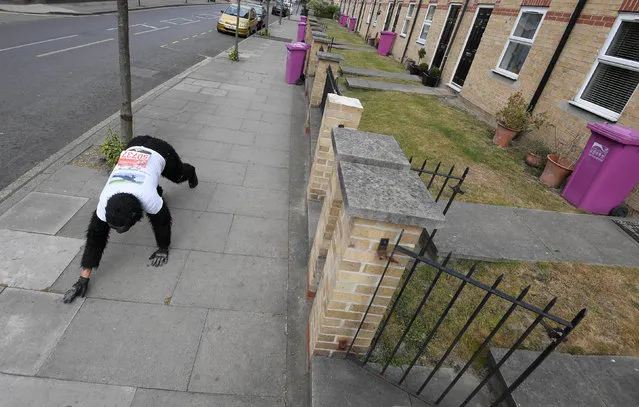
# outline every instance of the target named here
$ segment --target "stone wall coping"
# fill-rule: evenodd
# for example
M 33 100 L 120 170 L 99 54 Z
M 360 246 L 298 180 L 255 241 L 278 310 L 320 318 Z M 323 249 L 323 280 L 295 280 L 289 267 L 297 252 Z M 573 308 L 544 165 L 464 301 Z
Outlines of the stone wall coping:
M 313 36 L 313 41 L 316 42 L 327 44 L 330 44 L 331 42 L 331 40 L 327 38 L 323 37 L 319 37 Z
M 340 162 L 344 161 L 395 169 L 409 172 L 411 166 L 401 148 L 395 138 L 391 136 L 361 131 L 351 128 L 344 128 L 334 127 L 332 130 L 332 142 L 336 161 Z
M 329 93 L 327 97 L 328 97 L 328 102 L 332 104 L 338 104 L 344 106 L 352 107 L 363 110 L 363 107 L 359 99 L 349 97 L 332 93 Z
M 393 169 L 348 162 L 338 162 L 338 173 L 345 211 L 348 216 L 391 223 L 399 225 L 419 226 L 430 230 L 444 226 L 446 221 L 440 207 L 436 205 L 430 193 L 416 173 Z
M 317 37 L 324 38 L 328 38 L 328 35 L 325 33 L 321 31 L 316 30 L 312 30 L 312 35 Z
M 316 55 L 317 55 L 319 59 L 324 60 L 326 60 L 340 63 L 344 61 L 344 57 L 340 55 L 332 53 L 324 52 L 320 52 L 318 51 Z

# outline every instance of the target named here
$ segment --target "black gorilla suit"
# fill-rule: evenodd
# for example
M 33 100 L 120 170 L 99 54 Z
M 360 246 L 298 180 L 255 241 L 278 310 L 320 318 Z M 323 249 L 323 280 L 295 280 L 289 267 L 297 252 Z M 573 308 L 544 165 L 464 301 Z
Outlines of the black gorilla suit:
M 86 235 L 86 243 L 81 262 L 82 270 L 90 270 L 98 267 L 109 237 L 110 229 L 115 229 L 118 233 L 123 233 L 140 220 L 144 212 L 142 205 L 137 197 L 129 193 L 117 193 L 110 197 L 106 206 L 106 222 L 98 217 L 97 210 L 93 214 Z M 197 175 L 193 166 L 182 161 L 172 146 L 163 140 L 149 136 L 139 136 L 132 139 L 125 148 L 141 147 L 155 151 L 165 159 L 165 167 L 160 175 L 175 183 L 181 183 L 188 180 L 190 188 L 195 188 L 198 183 Z M 146 213 L 152 226 L 158 248 L 151 256 L 152 264 L 157 267 L 165 264 L 168 260 L 168 256 L 171 239 L 171 216 L 165 201 L 157 214 Z M 64 302 L 70 302 L 79 295 L 84 297 L 87 291 L 89 278 L 82 277 L 65 293 Z M 162 189 L 158 184 L 157 193 L 162 197 Z

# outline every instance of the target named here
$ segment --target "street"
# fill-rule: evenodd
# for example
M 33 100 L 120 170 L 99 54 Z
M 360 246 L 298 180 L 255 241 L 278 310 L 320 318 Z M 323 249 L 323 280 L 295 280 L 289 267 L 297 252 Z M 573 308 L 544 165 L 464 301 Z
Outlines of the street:
M 53 154 L 105 118 L 119 110 L 121 98 L 118 70 L 117 14 L 86 16 L 28 16 L 16 14 L 0 13 L 0 165 L 0 189 L 4 188 L 38 163 Z M 216 26 L 220 11 L 229 4 L 225 2 L 203 6 L 179 7 L 129 12 L 132 86 L 133 100 L 208 56 L 213 56 L 233 45 L 234 36 L 217 33 Z

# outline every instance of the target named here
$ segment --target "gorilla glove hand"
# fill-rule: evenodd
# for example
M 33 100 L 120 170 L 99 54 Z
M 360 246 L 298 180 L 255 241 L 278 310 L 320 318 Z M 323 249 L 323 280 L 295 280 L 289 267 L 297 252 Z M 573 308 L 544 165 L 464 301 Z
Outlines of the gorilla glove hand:
M 169 250 L 160 248 L 161 249 L 156 250 L 149 258 L 150 261 L 151 259 L 151 264 L 155 267 L 160 267 L 164 265 L 168 262 L 169 254 Z
M 71 303 L 78 295 L 84 298 L 87 292 L 88 288 L 89 278 L 79 277 L 78 281 L 66 292 L 63 298 L 63 303 Z

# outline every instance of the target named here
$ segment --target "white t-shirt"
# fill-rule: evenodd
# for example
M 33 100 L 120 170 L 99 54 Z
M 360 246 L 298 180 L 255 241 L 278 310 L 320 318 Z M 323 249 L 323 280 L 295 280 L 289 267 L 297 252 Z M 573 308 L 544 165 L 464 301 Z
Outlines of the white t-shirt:
M 135 146 L 129 148 L 121 153 L 117 164 L 109 177 L 106 184 L 101 193 L 96 213 L 99 219 L 106 222 L 106 206 L 109 198 L 118 193 L 128 193 L 134 195 L 140 202 L 146 213 L 157 214 L 163 206 L 163 201 L 157 192 L 157 188 L 161 174 L 165 166 L 165 159 L 158 153 L 145 147 Z

